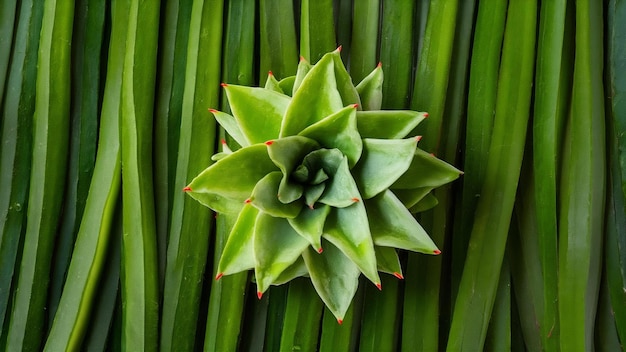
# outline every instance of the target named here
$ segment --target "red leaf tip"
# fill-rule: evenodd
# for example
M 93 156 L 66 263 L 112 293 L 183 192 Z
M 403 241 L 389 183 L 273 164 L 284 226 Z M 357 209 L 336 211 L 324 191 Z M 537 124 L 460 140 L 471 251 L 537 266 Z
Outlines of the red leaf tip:
M 339 45 L 336 50 L 339 52 L 341 52 L 342 48 L 342 45 Z
M 343 321 L 342 319 L 338 318 L 337 321 L 339 325 L 342 325 Z
M 401 280 L 405 279 L 404 278 L 402 274 L 397 272 L 394 272 L 393 275 L 397 278 Z
M 352 108 L 356 109 L 356 107 L 357 109 L 359 105 L 357 104 L 352 104 Z
M 273 76 L 273 72 L 271 70 L 269 71 L 268 72 L 268 76 Z
M 209 112 L 214 114 L 218 112 L 218 110 L 211 108 L 208 109 Z
M 418 143 L 422 138 L 422 136 L 416 136 L 415 139 Z
M 301 62 L 303 62 L 308 61 L 303 57 L 305 56 L 300 56 L 299 61 Z
M 253 199 L 249 198 L 245 200 L 244 203 L 247 204 L 251 203 L 253 201 L 251 200 Z
M 317 249 L 317 251 L 320 255 L 323 251 L 323 248 L 321 247 Z
M 271 141 L 267 141 L 264 143 L 268 146 L 270 146 L 275 142 L 273 140 L 269 140 Z
M 441 254 L 441 251 L 437 249 L 432 252 L 436 255 L 437 255 Z
M 261 291 L 257 291 L 257 296 L 259 300 L 262 298 L 263 293 Z
M 191 187 L 187 186 L 183 188 L 183 192 L 187 192 L 192 191 Z
M 220 142 L 222 145 L 226 145 L 227 143 L 225 139 L 221 139 Z
M 382 287 L 381 283 L 376 283 L 376 287 L 380 290 L 382 291 Z
M 354 203 L 355 201 L 355 203 L 360 201 L 360 199 L 356 197 L 355 197 L 351 199 Z
M 228 85 L 228 84 L 223 82 L 219 84 L 221 85 L 219 86 L 223 87 L 227 87 Z
M 428 118 L 429 114 L 428 112 L 424 112 L 423 114 L 424 118 Z
M 223 275 L 223 273 L 219 273 L 215 276 L 215 280 L 219 280 Z
M 377 68 L 382 68 L 382 62 L 380 62 L 377 64 Z

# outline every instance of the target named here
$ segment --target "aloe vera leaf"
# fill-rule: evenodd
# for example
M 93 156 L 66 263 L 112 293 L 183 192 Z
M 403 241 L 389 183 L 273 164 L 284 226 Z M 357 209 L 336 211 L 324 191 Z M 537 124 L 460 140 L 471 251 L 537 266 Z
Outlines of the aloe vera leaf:
M 73 1 L 49 1 L 44 4 L 42 27 L 38 55 L 35 110 L 33 118 L 33 151 L 24 246 L 16 290 L 19 294 L 15 297 L 6 346 L 7 350 L 35 350 L 40 348 L 45 330 L 45 311 L 51 259 L 53 252 L 54 238 L 62 205 L 65 182 L 68 142 L 70 99 L 70 45 L 71 41 L 74 5 Z
M 336 48 L 333 9 L 333 0 L 317 0 L 313 1 L 307 0 L 302 0 L 300 6 L 301 11 L 300 22 L 300 55 L 310 62 L 315 64 L 324 54 Z
M 412 215 L 397 198 L 391 191 L 387 190 L 375 197 L 367 200 L 365 204 L 367 211 L 371 234 L 375 245 L 398 248 L 430 254 L 439 254 L 440 252 L 428 235 Z
M 13 171 L 0 173 L 0 334 L 6 335 L 8 328 L 8 322 L 10 314 L 6 314 L 11 296 L 11 286 L 16 272 L 18 255 L 21 251 L 19 243 L 25 228 L 32 153 L 32 118 L 35 107 L 35 98 L 38 50 L 43 11 L 43 2 L 34 3 L 25 1 L 21 6 L 15 34 L 15 45 L 8 74 L 6 99 L 2 108 L 0 127 L 2 142 L 0 150 L 0 169 Z
M 407 108 L 409 103 L 411 75 L 413 58 L 413 32 L 409 30 L 397 30 L 401 28 L 412 29 L 415 5 L 415 1 L 401 0 L 382 1 L 381 25 L 380 30 L 380 60 L 385 76 L 382 87 L 383 94 L 382 105 L 383 109 L 402 109 Z
M 206 109 L 219 103 L 219 88 L 223 18 L 223 0 L 202 1 L 198 0 L 193 3 L 189 34 L 185 83 L 176 174 L 174 186 L 175 190 L 171 217 L 170 240 L 168 246 L 165 282 L 163 300 L 162 318 L 160 348 L 167 351 L 178 349 L 189 350 L 194 348 L 201 291 L 200 282 L 204 273 L 209 245 L 208 235 L 212 220 L 211 212 L 180 191 L 189 183 L 191 179 L 210 164 L 210 155 L 216 151 L 214 146 L 216 130 L 214 121 Z M 223 158 L 217 165 L 227 160 Z M 212 181 L 207 180 L 209 187 Z M 261 145 L 265 154 L 265 146 Z M 237 207 L 243 205 L 243 201 Z
M 5 0 L 0 2 L 0 107 L 1 109 L 4 96 L 4 89 L 6 85 L 6 81 L 10 58 L 16 19 L 18 14 L 16 10 L 17 4 L 17 0 Z
M 378 41 L 372 38 L 378 38 L 379 24 L 380 4 L 380 0 L 365 0 L 363 1 L 354 1 L 352 19 L 353 23 L 352 30 L 352 35 L 350 47 L 350 73 L 355 82 L 361 82 L 370 72 L 377 63 L 377 47 Z
M 180 126 L 187 54 L 187 49 L 192 2 L 185 1 L 167 0 L 163 6 L 164 14 L 162 21 L 163 30 L 159 42 L 159 56 L 154 126 L 154 175 L 157 240 L 160 288 L 163 289 L 166 260 L 167 243 L 170 225 L 170 216 L 172 209 L 174 192 L 180 191 L 174 189 L 174 183 Z
M 186 193 L 203 204 L 219 212 L 234 212 L 238 211 L 252 192 L 257 182 L 269 172 L 277 171 L 278 167 L 269 158 L 266 145 L 258 144 L 237 151 L 222 159 L 203 171 L 192 180 Z M 199 161 L 193 159 L 195 168 L 202 167 Z M 186 173 L 193 175 L 190 171 Z M 204 164 L 208 164 L 208 159 Z
M 380 286 L 380 279 L 377 272 L 374 246 L 371 238 L 369 226 L 367 222 L 367 214 L 362 202 L 356 202 L 352 205 L 344 208 L 333 208 L 326 220 L 323 237 L 337 247 L 349 258 L 356 264 L 364 275 L 378 287 Z
M 447 348 L 451 350 L 468 349 L 482 349 L 497 287 L 497 282 L 504 253 L 520 171 L 530 107 L 531 95 L 530 89 L 533 75 L 537 3 L 532 1 L 510 1 L 505 32 L 493 130 L 482 191 L 475 214 L 465 266 L 461 280 L 454 310 Z
M 285 309 L 285 315 L 282 327 L 282 331 L 279 351 L 284 352 L 297 350 L 304 351 L 313 351 L 317 350 L 319 332 L 323 309 L 322 302 L 307 280 L 301 279 L 290 282 Z M 311 249 L 306 252 L 312 252 L 312 256 L 320 256 Z
M 224 88 L 230 104 L 230 108 L 242 131 L 248 141 L 252 144 L 261 143 L 278 137 L 281 126 L 282 118 L 290 102 L 289 97 L 285 95 L 269 90 L 262 88 L 233 85 L 227 84 Z M 260 120 L 259 116 L 265 117 Z
M 411 165 L 418 141 L 416 138 L 387 140 L 381 139 L 363 139 L 363 154 L 357 165 L 353 168 L 352 173 L 364 199 L 371 198 L 390 187 L 393 183 L 397 181 L 399 176 L 406 172 Z
M 561 341 L 560 348 L 564 350 L 593 348 L 593 325 L 597 303 L 598 288 L 600 283 L 601 248 L 602 238 L 596 234 L 602 233 L 605 196 L 605 160 L 597 155 L 605 155 L 605 118 L 602 86 L 603 58 L 602 44 L 603 30 L 602 4 L 582 0 L 576 2 L 576 44 L 573 83 L 572 102 L 564 144 L 562 175 L 560 186 L 561 192 L 559 222 L 559 269 L 558 288 Z
M 373 71 L 360 81 L 356 87 L 357 91 L 360 96 L 361 100 L 362 109 L 366 111 L 380 111 L 382 104 L 382 93 L 384 78 L 384 76 L 381 63 L 379 63 Z
M 99 102 L 101 94 L 100 70 L 105 14 L 105 2 L 101 0 L 76 2 L 72 52 L 71 83 L 72 95 L 70 123 L 70 141 L 69 148 L 67 186 L 65 191 L 63 212 L 54 256 L 49 297 L 49 320 L 51 324 L 59 302 L 76 237 L 78 232 L 88 193 L 95 163 L 99 118 Z
M 390 139 L 405 138 L 419 123 L 423 121 L 427 114 L 425 113 L 407 110 L 399 110 L 393 111 L 380 110 L 376 111 L 361 111 L 356 113 L 357 119 L 358 130 L 363 138 L 375 138 Z
M 394 351 L 398 350 L 401 319 L 399 319 L 399 310 L 401 306 L 399 284 L 398 278 L 385 276 L 382 277 L 382 282 L 385 288 L 382 292 L 370 287 L 366 287 L 365 292 L 364 301 L 369 302 L 363 311 L 359 347 L 359 351 Z
M 296 73 L 298 55 L 297 51 L 296 36 L 296 29 L 294 17 L 294 6 L 292 0 L 259 0 L 259 18 L 260 24 L 259 37 L 260 45 L 259 62 L 260 70 L 260 82 L 264 82 L 267 74 L 271 69 L 274 75 L 280 79 L 287 77 Z
M 357 128 L 357 123 L 356 106 L 352 105 L 342 109 L 309 126 L 299 133 L 298 135 L 310 138 L 318 142 L 322 147 L 330 149 L 336 148 L 340 150 L 348 159 L 350 167 L 354 166 L 361 156 L 362 150 L 362 144 L 361 137 Z
M 626 128 L 625 110 L 626 104 L 624 99 L 626 90 L 624 83 L 625 79 L 623 72 L 618 68 L 624 65 L 624 48 L 623 39 L 626 34 L 626 27 L 624 27 L 623 20 L 626 16 L 626 3 L 622 1 L 610 1 L 607 8 L 607 64 L 608 78 L 606 84 L 606 93 L 609 100 L 610 116 L 607 120 L 608 126 L 609 168 L 607 198 L 607 216 L 605 252 L 605 270 L 616 327 L 621 341 L 626 341 L 626 294 L 623 289 L 626 278 L 626 273 L 624 269 L 626 261 L 626 235 L 626 202 L 625 197 L 626 163 L 624 149 L 625 142 L 624 135 Z
M 122 90 L 120 128 L 122 175 L 123 227 L 121 283 L 122 301 L 124 307 L 122 321 L 122 347 L 129 350 L 156 350 L 158 345 L 159 307 L 159 292 L 154 200 L 152 170 L 152 138 L 154 95 L 158 34 L 159 4 L 131 1 L 129 9 L 129 18 L 122 78 Z
M 324 56 L 311 70 L 306 76 L 298 89 L 294 95 L 284 115 L 280 132 L 280 138 L 297 134 L 307 127 L 321 120 L 325 117 L 335 112 L 343 107 L 342 99 L 337 89 L 334 66 L 334 61 L 331 53 Z
M 65 282 L 57 311 L 45 347 L 49 351 L 75 349 L 80 347 L 84 336 L 87 332 L 101 277 L 104 268 L 115 216 L 122 216 L 115 211 L 120 193 L 121 171 L 120 138 L 120 103 L 126 36 L 128 20 L 128 7 L 121 2 L 116 2 L 112 14 L 112 27 L 107 74 L 102 106 L 99 143 L 95 166 L 89 193 L 75 243 L 71 261 L 67 273 L 69 279 Z

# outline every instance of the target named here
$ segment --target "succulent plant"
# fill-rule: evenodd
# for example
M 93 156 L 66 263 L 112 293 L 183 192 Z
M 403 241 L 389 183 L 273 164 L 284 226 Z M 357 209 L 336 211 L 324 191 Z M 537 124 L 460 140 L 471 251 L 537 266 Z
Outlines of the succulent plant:
M 217 212 L 239 214 L 221 255 L 216 278 L 254 268 L 258 298 L 272 285 L 283 284 L 297 277 L 308 276 L 322 300 L 341 323 L 356 291 L 361 273 L 381 290 L 379 271 L 403 278 L 397 250 L 401 249 L 429 254 L 440 254 L 439 250 L 412 214 L 436 205 L 432 190 L 459 177 L 460 171 L 417 147 L 420 136 L 408 136 L 428 114 L 422 112 L 381 110 L 383 71 L 379 65 L 355 87 L 342 61 L 338 50 L 325 54 L 315 66 L 301 58 L 296 75 L 279 81 L 270 73 L 264 88 L 223 84 L 233 115 L 210 109 L 216 119 L 239 147 L 234 153 L 223 141 L 223 151 L 212 158 L 217 161 L 197 176 L 184 190 L 196 200 Z

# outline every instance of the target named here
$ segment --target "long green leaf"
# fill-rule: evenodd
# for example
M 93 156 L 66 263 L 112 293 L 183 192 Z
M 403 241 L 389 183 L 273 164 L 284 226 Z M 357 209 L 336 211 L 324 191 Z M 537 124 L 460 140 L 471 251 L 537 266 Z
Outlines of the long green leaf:
M 9 66 L 13 36 L 17 14 L 16 10 L 18 1 L 16 0 L 4 0 L 0 2 L 0 109 L 2 106 L 6 79 Z
M 260 45 L 259 60 L 260 61 L 259 82 L 264 82 L 269 71 L 273 72 L 274 76 L 280 79 L 296 74 L 298 52 L 297 54 L 296 31 L 296 26 L 294 18 L 294 10 L 293 1 L 289 0 L 259 0 L 259 19 L 260 23 L 259 36 Z

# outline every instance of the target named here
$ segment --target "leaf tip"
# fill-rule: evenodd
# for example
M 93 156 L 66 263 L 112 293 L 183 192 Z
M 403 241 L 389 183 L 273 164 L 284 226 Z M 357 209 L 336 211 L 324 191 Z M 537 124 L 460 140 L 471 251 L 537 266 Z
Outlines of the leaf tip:
M 401 273 L 397 272 L 394 272 L 393 275 L 397 278 L 401 280 L 405 279 L 404 278 L 404 277 Z
M 221 85 L 219 86 L 223 87 L 227 87 L 228 85 L 228 84 L 223 82 L 219 84 Z
M 429 114 L 428 112 L 424 112 L 423 114 L 424 118 L 428 118 Z
M 218 280 L 223 277 L 223 273 L 219 273 L 215 276 L 215 280 Z
M 263 292 L 259 291 L 257 291 L 257 296 L 259 300 L 262 299 Z
M 415 136 L 416 143 L 417 142 L 419 142 L 422 138 L 422 136 Z
M 354 203 L 356 203 L 360 201 L 361 200 L 357 197 L 355 197 L 351 199 Z
M 253 201 L 252 200 L 251 198 L 247 198 L 244 202 L 245 204 L 249 204 Z
M 338 51 L 336 52 L 341 52 L 342 48 L 342 45 L 339 45 L 336 50 Z
M 352 104 L 352 106 L 351 104 L 352 108 L 357 109 L 359 105 L 357 104 Z
M 211 108 L 209 108 L 208 111 L 213 114 L 215 114 L 219 111 L 218 110 Z
M 337 321 L 339 325 L 342 325 L 343 321 L 343 319 L 339 318 L 337 318 Z
M 275 142 L 272 140 L 268 140 L 270 141 L 266 141 L 265 144 L 265 145 L 270 146 Z
M 382 287 L 381 283 L 376 283 L 375 285 L 379 291 L 382 291 Z
M 188 192 L 192 191 L 191 187 L 189 186 L 185 186 L 187 187 L 184 187 L 182 191 L 184 192 Z
M 273 72 L 271 70 L 269 71 L 268 72 L 268 76 L 273 76 Z
M 439 249 L 435 249 L 433 252 L 433 254 L 437 255 L 441 254 L 441 251 Z
M 321 254 L 323 252 L 323 248 L 321 247 L 320 246 L 317 250 L 318 254 Z
M 382 68 L 382 62 L 379 61 L 376 67 L 378 68 Z

